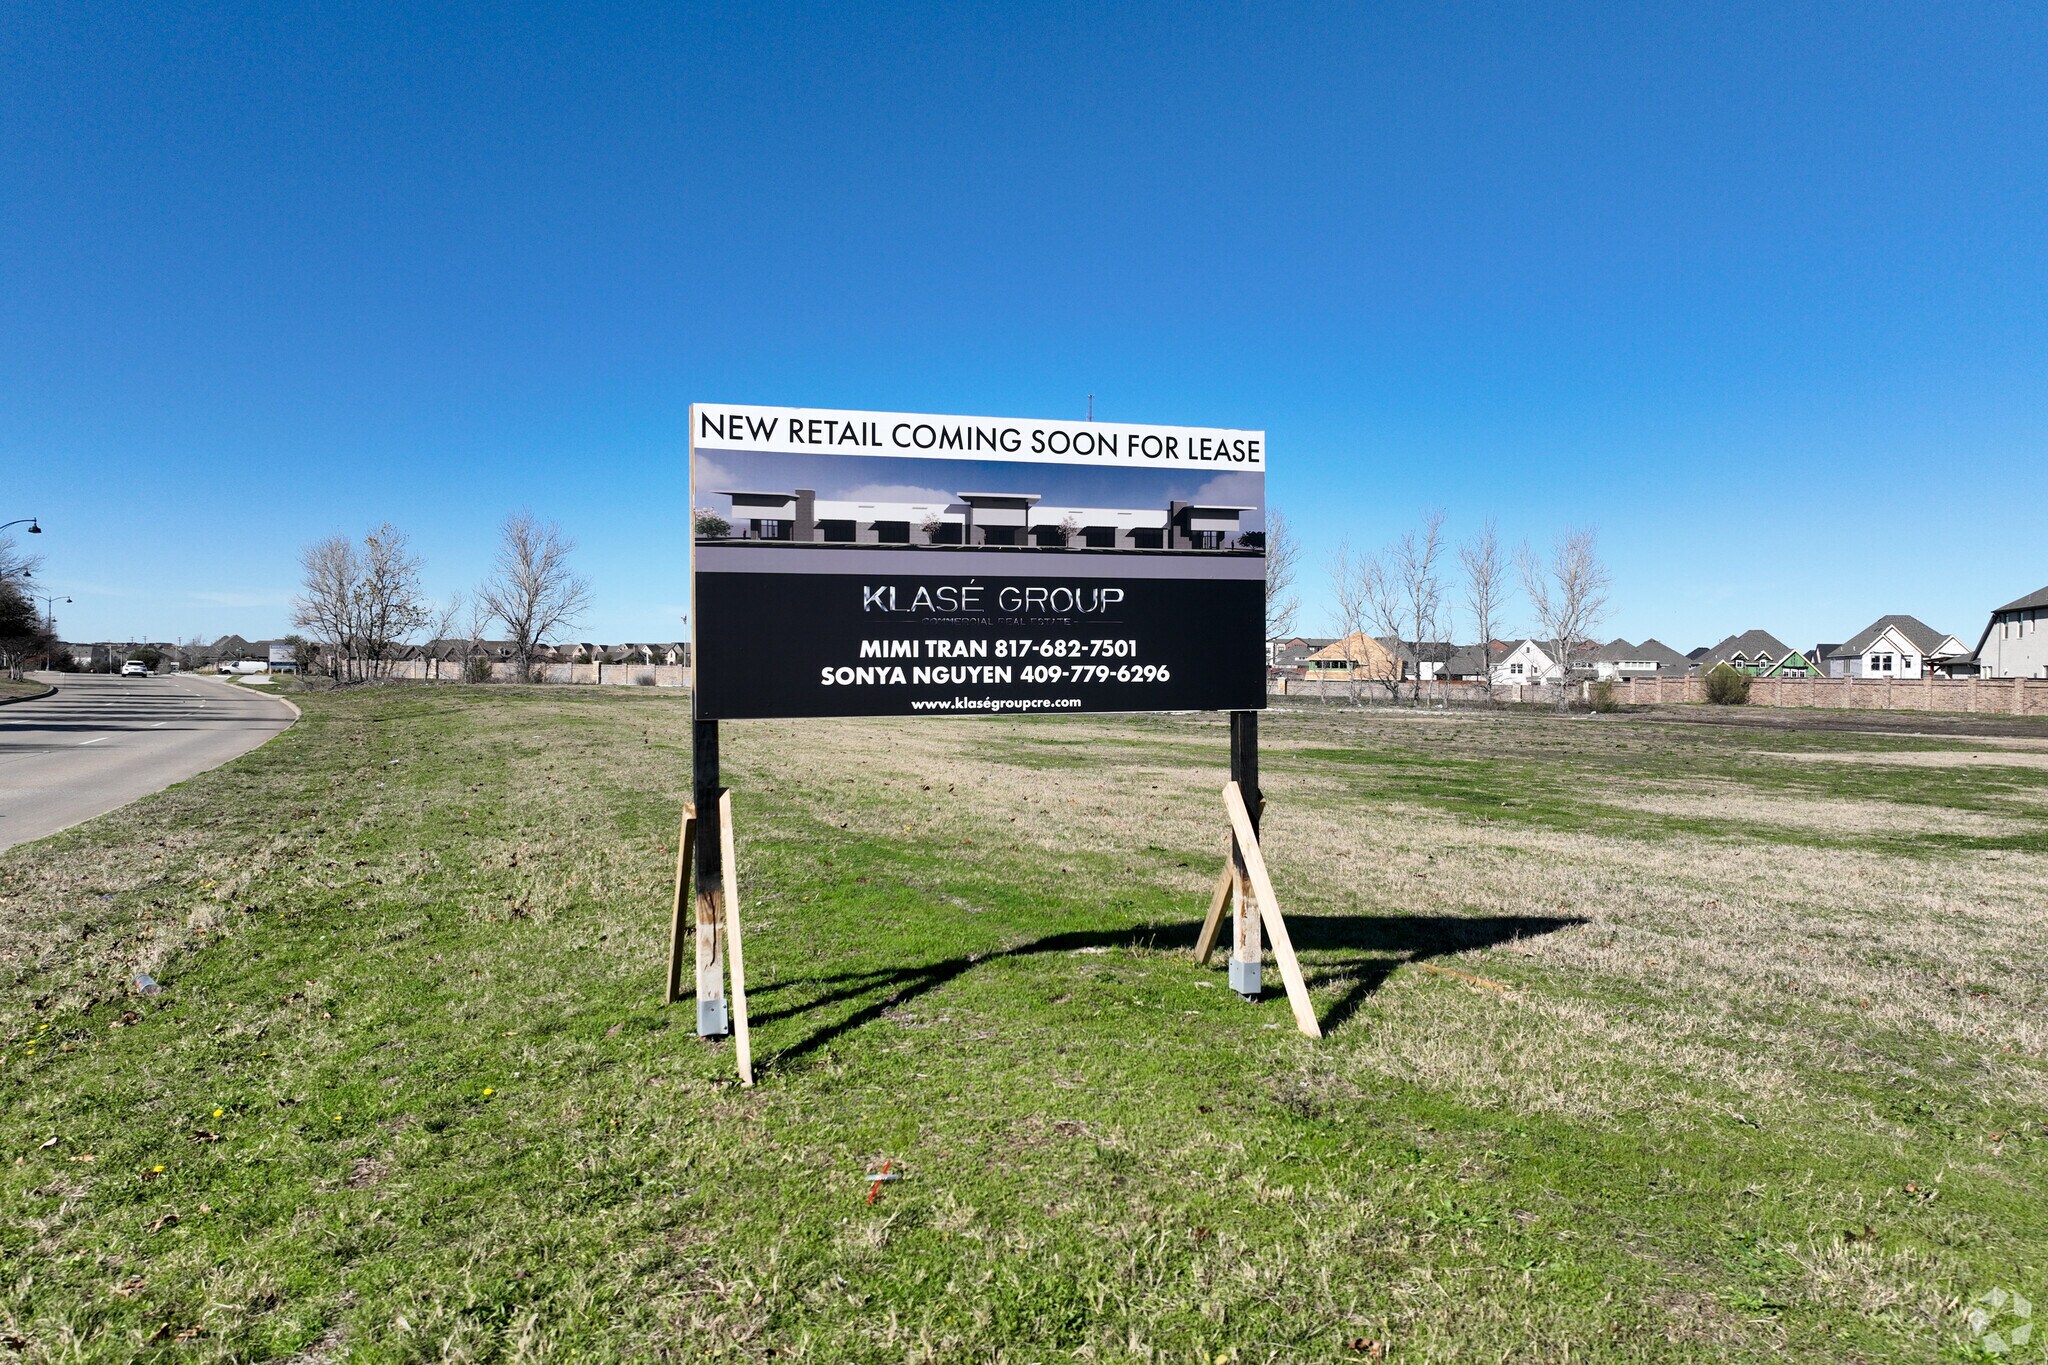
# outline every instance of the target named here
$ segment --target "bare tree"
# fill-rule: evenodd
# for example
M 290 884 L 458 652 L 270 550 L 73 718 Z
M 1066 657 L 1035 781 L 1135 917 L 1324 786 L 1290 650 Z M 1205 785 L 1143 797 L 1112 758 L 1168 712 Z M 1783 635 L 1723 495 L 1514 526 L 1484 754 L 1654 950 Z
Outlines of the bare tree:
M 1401 658 L 1373 637 L 1386 631 L 1380 622 L 1394 615 L 1385 591 L 1391 580 L 1377 555 L 1354 555 L 1348 541 L 1329 560 L 1329 584 L 1337 605 L 1337 627 L 1343 637 L 1336 647 L 1343 657 L 1343 682 L 1354 706 L 1362 706 L 1371 686 L 1383 687 L 1392 699 L 1401 695 Z
M 488 680 L 488 659 L 483 662 L 484 676 L 478 677 L 478 660 L 483 658 L 484 638 L 491 621 L 489 610 L 483 603 L 479 594 L 470 594 L 461 629 L 462 642 L 460 646 L 461 680 L 467 682 Z
M 337 534 L 308 546 L 301 553 L 302 591 L 292 599 L 292 622 L 328 651 L 328 673 L 336 679 L 354 675 L 349 661 L 355 653 L 354 585 L 359 575 L 358 557 L 351 541 Z
M 42 556 L 25 553 L 11 534 L 0 533 L 0 586 L 11 586 L 22 592 L 27 593 L 25 583 L 42 564 Z
M 387 523 L 365 537 L 362 556 L 363 574 L 358 594 L 362 641 L 367 651 L 370 676 L 388 675 L 397 650 L 431 622 L 433 609 L 420 587 L 421 560 L 411 552 L 405 535 Z
M 1448 663 L 1445 590 L 1439 566 L 1444 548 L 1442 529 L 1445 513 L 1440 509 L 1425 510 L 1420 530 L 1404 532 L 1388 552 L 1388 565 L 1394 581 L 1392 595 L 1417 663 L 1410 691 L 1411 704 L 1419 704 L 1425 668 L 1434 663 L 1433 673 L 1440 673 Z M 1398 646 L 1401 629 L 1393 631 Z
M 1458 553 L 1463 569 L 1463 606 L 1471 619 L 1481 657 L 1481 684 L 1489 701 L 1493 698 L 1492 641 L 1502 629 L 1502 613 L 1507 591 L 1507 570 L 1493 520 L 1489 518 L 1479 532 L 1460 546 Z
M 329 649 L 329 670 L 338 680 L 359 681 L 388 675 L 397 650 L 430 620 L 430 609 L 420 587 L 421 560 L 410 552 L 406 536 L 387 522 L 365 536 L 360 549 L 342 536 L 332 536 L 307 547 L 301 554 L 302 590 L 292 601 L 292 621 Z
M 1346 551 L 1339 551 L 1348 583 L 1339 588 L 1340 609 L 1361 623 L 1359 628 L 1386 646 L 1384 653 L 1373 655 L 1373 674 L 1392 700 L 1399 700 L 1405 682 L 1411 704 L 1419 704 L 1426 665 L 1449 662 L 1442 638 L 1445 632 L 1445 591 L 1441 573 L 1443 512 L 1433 509 L 1425 513 L 1420 529 L 1406 532 L 1380 553 L 1353 561 Z M 1415 667 L 1411 677 L 1404 664 L 1403 654 L 1412 654 Z
M 1539 560 L 1525 542 L 1518 551 L 1517 564 L 1524 592 L 1562 674 L 1558 707 L 1566 707 L 1576 659 L 1588 649 L 1591 635 L 1605 617 L 1611 580 L 1597 553 L 1595 532 L 1587 528 L 1569 530 L 1555 541 L 1548 561 Z
M 507 518 L 501 531 L 501 543 L 494 572 L 477 591 L 478 599 L 494 619 L 503 623 L 512 639 L 520 679 L 529 678 L 536 647 L 547 638 L 578 623 L 592 604 L 589 583 L 572 572 L 567 559 L 574 546 L 553 522 L 541 524 L 531 514 L 522 512 Z
M 458 591 L 434 609 L 433 620 L 428 632 L 428 646 L 431 656 L 426 673 L 437 680 L 440 676 L 441 652 L 459 627 L 466 600 L 464 594 Z
M 1299 611 L 1299 598 L 1294 586 L 1298 564 L 1299 547 L 1284 516 L 1278 507 L 1267 507 L 1265 515 L 1264 545 L 1265 555 L 1265 571 L 1266 639 L 1271 640 L 1283 639 L 1293 635 Z
M 1347 541 L 1340 544 L 1330 559 L 1328 569 L 1337 610 L 1340 635 L 1339 647 L 1345 658 L 1347 693 L 1353 705 L 1363 705 L 1365 686 L 1370 677 L 1362 670 L 1371 660 L 1359 656 L 1361 651 L 1356 642 L 1369 635 L 1373 611 L 1371 600 L 1378 578 L 1376 562 L 1372 557 L 1357 557 Z

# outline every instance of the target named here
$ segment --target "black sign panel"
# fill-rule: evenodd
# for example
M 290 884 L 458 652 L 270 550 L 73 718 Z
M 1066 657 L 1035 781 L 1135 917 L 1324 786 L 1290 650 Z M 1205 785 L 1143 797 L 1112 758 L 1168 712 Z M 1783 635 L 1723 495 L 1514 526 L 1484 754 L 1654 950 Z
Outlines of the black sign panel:
M 694 678 L 698 714 L 705 719 L 1255 709 L 1264 706 L 1265 434 L 1256 431 L 698 404 L 692 408 L 691 482 Z
M 697 713 L 707 718 L 741 718 L 1255 709 L 1265 705 L 1263 654 L 1219 647 L 1221 641 L 1261 638 L 1265 592 L 1261 579 L 1093 578 L 712 572 L 697 578 Z

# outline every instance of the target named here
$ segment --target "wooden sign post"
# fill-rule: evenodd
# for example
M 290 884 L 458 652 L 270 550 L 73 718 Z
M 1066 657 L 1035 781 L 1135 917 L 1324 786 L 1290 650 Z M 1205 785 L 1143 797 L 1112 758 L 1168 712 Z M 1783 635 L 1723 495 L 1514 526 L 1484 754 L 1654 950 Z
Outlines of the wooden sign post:
M 1259 843 L 1259 819 L 1264 803 L 1258 786 L 1257 712 L 1231 712 L 1232 774 L 1222 793 L 1229 826 L 1225 862 L 1194 950 L 1198 963 L 1208 964 L 1219 936 L 1226 901 L 1232 910 L 1232 946 L 1229 968 L 1230 986 L 1249 1001 L 1262 994 L 1262 938 L 1268 936 L 1299 1031 L 1314 1039 L 1322 1036 Z
M 700 1037 L 734 1036 L 741 1083 L 751 1087 L 753 1081 L 730 791 L 719 786 L 718 722 L 700 719 L 693 721 L 693 802 L 685 807 L 679 838 L 672 916 L 671 945 L 665 1000 L 672 1005 L 680 999 L 684 939 L 691 919 L 686 913 L 693 868 L 695 873 L 694 926 L 697 1030 Z M 730 959 L 731 1005 L 729 1017 L 725 979 Z
M 717 721 L 697 720 L 693 722 L 692 770 L 697 826 L 695 917 L 697 1030 L 700 1036 L 723 1036 L 730 1030 L 723 981 L 724 964 L 719 942 L 725 902 Z

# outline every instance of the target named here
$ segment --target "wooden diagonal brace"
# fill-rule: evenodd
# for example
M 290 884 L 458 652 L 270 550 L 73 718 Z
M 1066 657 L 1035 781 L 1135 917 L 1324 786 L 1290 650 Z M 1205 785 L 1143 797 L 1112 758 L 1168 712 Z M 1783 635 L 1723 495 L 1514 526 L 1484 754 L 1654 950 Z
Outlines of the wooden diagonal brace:
M 1228 845 L 1226 840 L 1225 861 L 1212 895 L 1212 899 L 1194 948 L 1194 953 L 1197 963 L 1206 967 L 1212 957 L 1227 908 L 1234 879 L 1234 869 L 1229 858 Z
M 1270 938 L 1273 954 L 1280 970 L 1297 1026 L 1303 1034 L 1314 1039 L 1323 1036 L 1309 996 L 1243 796 L 1236 782 L 1228 782 L 1223 789 L 1224 801 L 1251 884 L 1260 918 Z
M 719 797 L 726 937 L 730 964 L 732 1018 L 739 1076 L 743 1085 L 751 1087 L 754 1083 L 746 994 L 744 961 L 737 882 L 737 870 L 730 789 L 724 789 Z

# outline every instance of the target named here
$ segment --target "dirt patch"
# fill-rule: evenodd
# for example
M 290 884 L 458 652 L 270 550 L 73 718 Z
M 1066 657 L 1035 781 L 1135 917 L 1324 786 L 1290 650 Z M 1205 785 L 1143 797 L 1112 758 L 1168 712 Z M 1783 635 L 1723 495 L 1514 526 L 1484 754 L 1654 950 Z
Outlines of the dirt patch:
M 1931 739 L 1993 737 L 2032 739 L 2048 745 L 2048 717 L 2025 717 L 1973 714 L 1877 712 L 1784 707 L 1701 707 L 1655 708 L 1629 712 L 1629 719 L 1641 722 L 1723 726 L 1750 729 L 1863 733 Z
M 2048 770 L 2048 752 L 2001 750 L 1934 750 L 1895 752 L 1819 752 L 1797 753 L 1756 751 L 1758 756 L 1770 759 L 1929 768 L 2013 767 Z

